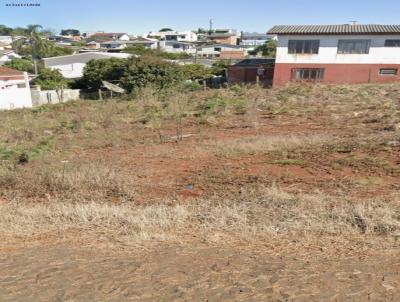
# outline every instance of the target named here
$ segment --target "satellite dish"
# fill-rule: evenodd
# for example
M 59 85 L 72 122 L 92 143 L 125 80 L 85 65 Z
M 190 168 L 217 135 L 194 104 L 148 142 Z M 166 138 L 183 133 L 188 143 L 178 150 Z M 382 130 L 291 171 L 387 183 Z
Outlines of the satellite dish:
M 117 93 L 125 93 L 125 90 L 122 88 L 116 85 L 106 81 L 102 81 L 103 86 L 109 90 Z

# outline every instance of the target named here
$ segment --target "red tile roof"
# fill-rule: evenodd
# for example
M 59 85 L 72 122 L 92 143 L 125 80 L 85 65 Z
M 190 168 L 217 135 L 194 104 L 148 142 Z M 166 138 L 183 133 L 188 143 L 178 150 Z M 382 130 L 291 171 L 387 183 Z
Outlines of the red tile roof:
M 24 74 L 23 72 L 18 70 L 2 66 L 0 66 L 0 76 L 19 76 Z

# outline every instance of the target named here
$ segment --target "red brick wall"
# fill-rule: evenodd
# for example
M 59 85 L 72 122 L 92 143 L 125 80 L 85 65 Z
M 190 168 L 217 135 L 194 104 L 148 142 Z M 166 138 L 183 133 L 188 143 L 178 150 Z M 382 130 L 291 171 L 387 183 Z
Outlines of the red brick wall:
M 292 80 L 292 75 L 293 69 L 300 68 L 325 68 L 324 78 L 320 83 L 331 84 L 342 84 L 373 83 L 384 83 L 400 81 L 400 64 L 292 64 L 276 63 L 275 68 L 273 86 L 281 86 Z M 398 68 L 398 74 L 394 76 L 383 75 L 379 75 L 380 68 Z
M 231 83 L 255 83 L 256 81 L 257 75 L 257 71 L 258 67 L 247 67 L 231 66 L 228 70 L 228 81 Z M 264 74 L 260 76 L 260 82 L 264 83 L 265 84 L 272 84 L 273 75 L 274 73 L 274 69 L 272 68 L 265 68 Z

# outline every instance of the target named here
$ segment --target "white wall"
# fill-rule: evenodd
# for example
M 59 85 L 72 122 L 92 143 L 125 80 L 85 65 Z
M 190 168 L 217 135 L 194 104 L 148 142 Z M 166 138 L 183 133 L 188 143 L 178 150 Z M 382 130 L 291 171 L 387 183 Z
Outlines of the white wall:
M 72 63 L 70 64 L 51 66 L 48 68 L 55 70 L 55 69 L 60 71 L 62 75 L 66 78 L 72 79 L 75 78 L 79 78 L 83 76 L 83 70 L 86 65 L 86 63 Z
M 168 31 L 166 32 L 157 32 L 155 33 L 151 32 L 146 36 L 151 37 L 157 37 L 164 40 L 167 35 L 172 35 L 177 36 L 177 40 L 175 41 L 184 42 L 194 42 L 198 40 L 198 35 L 195 33 L 191 31 Z
M 80 90 L 78 89 L 65 89 L 62 91 L 50 90 L 44 91 L 32 89 L 31 91 L 32 97 L 32 102 L 33 106 L 38 106 L 46 104 L 53 104 L 70 101 L 72 100 L 76 100 L 80 99 Z
M 130 39 L 128 35 L 126 34 L 125 34 L 121 36 L 120 35 L 119 40 L 124 41 L 129 41 Z
M 24 73 L 24 79 L 18 80 L 8 80 L 8 81 L 0 79 L 0 109 L 8 109 L 21 108 L 32 107 L 32 103 L 29 84 L 28 77 L 26 73 Z M 23 84 L 26 86 L 23 88 L 18 88 L 16 84 Z
M 324 36 L 310 35 L 299 35 L 295 36 L 279 36 L 277 52 L 276 63 L 299 63 L 303 64 L 307 63 L 344 64 L 400 64 L 400 48 L 392 47 L 385 47 L 385 40 L 390 39 L 396 39 L 400 40 L 400 35 L 328 35 Z M 338 54 L 337 51 L 338 41 L 344 39 L 366 39 L 371 40 L 371 44 L 369 54 Z M 288 54 L 288 40 L 320 40 L 319 54 Z

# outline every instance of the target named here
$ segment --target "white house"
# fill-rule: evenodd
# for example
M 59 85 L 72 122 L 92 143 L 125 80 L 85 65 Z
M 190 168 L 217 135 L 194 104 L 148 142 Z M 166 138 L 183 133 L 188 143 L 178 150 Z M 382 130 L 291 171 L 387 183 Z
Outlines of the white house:
M 196 47 L 197 46 L 192 43 L 184 42 L 164 41 L 159 41 L 159 46 L 160 50 L 162 50 L 166 52 L 176 53 L 180 53 L 195 54 L 196 52 Z
M 352 25 L 346 24 L 344 25 L 334 25 L 274 26 L 267 34 L 278 34 L 278 43 L 274 76 L 274 86 L 280 86 L 291 81 L 316 81 L 329 84 L 340 84 L 400 81 L 400 25 L 364 25 L 358 24 Z
M 128 45 L 131 46 L 136 46 L 141 45 L 149 49 L 157 49 L 159 45 L 159 41 L 156 39 L 141 37 L 137 37 L 130 40 Z
M 7 62 L 12 60 L 13 59 L 21 58 L 15 51 L 11 50 L 0 50 L 0 65 L 2 65 Z
M 146 36 L 149 38 L 155 38 L 161 40 L 169 41 L 184 42 L 194 42 L 198 40 L 198 38 L 197 34 L 191 31 L 162 31 L 160 32 L 151 32 Z
M 70 79 L 79 78 L 83 76 L 83 70 L 87 63 L 91 60 L 99 59 L 118 58 L 128 58 L 132 56 L 131 54 L 121 53 L 94 52 L 85 52 L 87 53 L 82 53 L 71 55 L 55 57 L 47 58 L 43 58 L 45 68 L 55 69 L 59 70 L 64 77 Z
M 2 66 L 0 66 L 0 110 L 9 109 L 32 107 L 32 102 L 30 90 L 29 81 L 27 73 L 16 70 Z

